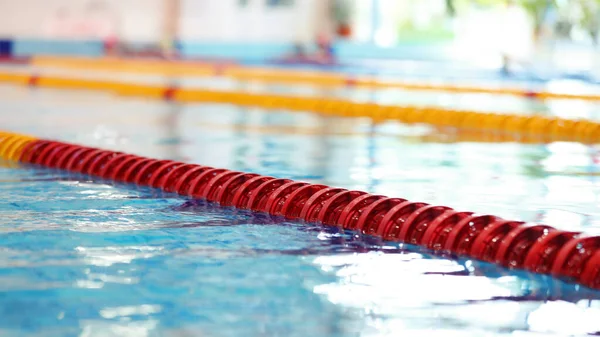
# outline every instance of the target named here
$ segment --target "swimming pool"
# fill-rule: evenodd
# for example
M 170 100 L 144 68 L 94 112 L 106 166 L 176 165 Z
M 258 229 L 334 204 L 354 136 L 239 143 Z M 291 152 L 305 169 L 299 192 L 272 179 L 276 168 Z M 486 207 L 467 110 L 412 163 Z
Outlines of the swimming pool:
M 2 226 L 0 283 L 2 292 L 0 331 L 9 335 L 165 336 L 266 336 L 443 335 L 584 335 L 600 331 L 598 292 L 545 276 L 507 270 L 482 262 L 434 255 L 414 246 L 386 243 L 330 228 L 221 207 L 147 189 L 42 169 L 4 167 L 0 174 L 6 197 L 0 209 L 5 220 Z M 364 118 L 344 118 L 214 104 L 181 104 L 112 96 L 106 94 L 3 86 L 0 90 L 3 129 L 158 158 L 163 158 L 345 187 L 512 218 L 542 222 L 563 229 L 599 234 L 599 148 L 565 141 L 542 145 L 466 139 L 456 131 L 441 132 L 425 125 L 408 126 L 393 122 L 376 123 Z M 543 108 L 550 114 L 598 118 L 594 104 L 554 102 L 548 104 L 479 95 L 440 95 L 345 89 L 326 93 L 358 100 L 372 99 L 388 103 L 424 101 L 445 105 L 530 112 Z M 195 79 L 194 85 L 250 87 L 242 83 Z M 297 92 L 296 87 L 253 85 L 254 91 Z M 305 95 L 316 89 L 303 88 Z

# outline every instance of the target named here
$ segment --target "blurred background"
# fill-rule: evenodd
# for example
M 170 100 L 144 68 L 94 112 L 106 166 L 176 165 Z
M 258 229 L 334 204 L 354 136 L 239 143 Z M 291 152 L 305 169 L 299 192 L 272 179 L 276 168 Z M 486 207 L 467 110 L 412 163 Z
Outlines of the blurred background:
M 317 63 L 324 52 L 326 62 L 344 64 L 359 62 L 402 62 L 406 66 L 415 61 L 437 65 L 450 64 L 489 69 L 498 69 L 503 72 L 525 72 L 542 76 L 562 74 L 589 79 L 600 77 L 600 60 L 598 48 L 600 1 L 596 0 L 195 0 L 24 0 L 18 1 L 0 0 L 0 54 L 22 57 L 34 54 L 70 54 L 92 56 L 111 54 L 191 58 L 219 58 L 251 63 L 261 63 L 277 60 L 309 60 Z

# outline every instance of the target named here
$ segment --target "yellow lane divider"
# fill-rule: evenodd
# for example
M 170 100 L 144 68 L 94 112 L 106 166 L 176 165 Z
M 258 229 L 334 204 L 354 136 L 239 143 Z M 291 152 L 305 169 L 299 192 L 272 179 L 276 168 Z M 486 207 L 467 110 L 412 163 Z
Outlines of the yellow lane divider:
M 68 78 L 48 76 L 30 76 L 28 80 L 21 77 L 10 77 L 0 73 L 0 80 L 20 84 L 26 83 L 30 85 L 52 88 L 94 90 L 108 91 L 121 95 L 171 100 L 188 103 L 196 103 L 203 102 L 232 104 L 270 109 L 283 109 L 293 111 L 315 112 L 326 115 L 346 117 L 361 117 L 370 118 L 377 122 L 387 120 L 391 120 L 409 124 L 422 123 L 440 127 L 451 127 L 474 130 L 484 130 L 490 132 L 500 132 L 515 136 L 522 135 L 539 139 L 544 142 L 553 141 L 573 141 L 591 144 L 600 143 L 600 122 L 586 120 L 575 120 L 549 116 L 490 113 L 434 107 L 379 105 L 374 103 L 360 103 L 339 99 L 258 93 L 251 93 L 243 91 L 219 91 L 203 89 L 180 88 L 102 80 Z
M 245 81 L 249 80 L 285 84 L 304 84 L 328 87 L 345 87 L 350 86 L 379 89 L 397 89 L 417 91 L 440 91 L 458 93 L 497 94 L 542 99 L 575 99 L 593 101 L 600 101 L 600 94 L 592 93 L 565 93 L 546 91 L 535 91 L 518 88 L 486 87 L 470 85 L 459 85 L 439 83 L 419 83 L 396 81 L 386 81 L 364 76 L 356 77 L 338 73 L 258 67 L 248 67 L 232 64 L 219 64 L 184 62 L 178 62 L 159 60 L 139 60 L 111 58 L 58 57 L 54 56 L 37 56 L 32 58 L 31 64 L 40 67 L 52 67 L 65 69 L 90 70 L 150 74 L 181 77 L 186 76 L 194 77 L 207 76 L 223 76 Z

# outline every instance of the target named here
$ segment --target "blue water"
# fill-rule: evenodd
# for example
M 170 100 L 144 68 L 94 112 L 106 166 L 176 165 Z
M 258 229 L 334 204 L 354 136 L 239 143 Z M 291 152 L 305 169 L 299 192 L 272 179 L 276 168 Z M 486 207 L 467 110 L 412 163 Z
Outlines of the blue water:
M 416 247 L 388 243 L 334 229 L 220 207 L 153 190 L 106 182 L 56 171 L 28 167 L 16 168 L 0 167 L 0 219 L 0 335 L 15 336 L 527 336 L 560 336 L 583 335 L 600 332 L 600 293 L 544 276 L 506 270 L 492 265 L 446 256 L 434 256 Z M 598 147 L 568 143 L 540 144 L 462 142 L 455 130 L 444 134 L 424 126 L 406 126 L 393 123 L 374 124 L 365 119 L 343 119 L 212 104 L 179 106 L 150 101 L 79 92 L 6 88 L 0 88 L 1 120 L 4 129 L 134 153 L 336 185 L 530 221 L 540 221 L 562 228 L 600 234 L 600 191 Z
M 5 168 L 0 171 L 3 191 L 11 196 L 0 203 L 2 220 L 0 251 L 1 331 L 9 335 L 37 333 L 49 335 L 123 335 L 298 336 L 347 336 L 397 331 L 399 323 L 405 333 L 419 333 L 431 328 L 476 334 L 486 331 L 506 332 L 531 329 L 526 318 L 542 311 L 556 300 L 573 301 L 570 310 L 588 311 L 585 299 L 598 298 L 600 294 L 545 277 L 513 272 L 472 261 L 433 257 L 417 248 L 388 244 L 312 224 L 291 223 L 265 215 L 233 210 L 133 186 L 118 186 L 50 170 Z M 513 317 L 509 319 L 481 321 L 484 312 Z

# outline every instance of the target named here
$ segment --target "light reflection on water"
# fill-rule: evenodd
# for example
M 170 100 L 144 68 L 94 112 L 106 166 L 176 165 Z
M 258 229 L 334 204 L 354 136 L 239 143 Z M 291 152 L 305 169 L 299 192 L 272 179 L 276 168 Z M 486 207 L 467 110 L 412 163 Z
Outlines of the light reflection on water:
M 0 201 L 0 316 L 0 334 L 107 336 L 272 336 L 396 336 L 403 333 L 411 336 L 552 335 L 597 333 L 600 294 L 550 278 L 506 270 L 475 261 L 432 255 L 415 247 L 393 245 L 381 246 L 379 241 L 316 226 L 288 222 L 263 215 L 220 208 L 147 189 L 109 183 L 47 170 L 0 168 L 0 187 L 7 197 Z M 535 144 L 460 142 L 457 132 L 433 130 L 427 126 L 409 127 L 392 123 L 374 124 L 365 119 L 345 120 L 306 114 L 270 113 L 219 105 L 171 106 L 158 103 L 90 96 L 91 102 L 80 101 L 60 111 L 52 107 L 56 100 L 70 97 L 64 93 L 36 92 L 36 98 L 11 103 L 20 114 L 2 117 L 6 129 L 131 152 L 329 184 L 531 221 L 540 221 L 562 228 L 600 234 L 598 148 L 569 143 Z M 61 129 L 48 127 L 60 123 Z

